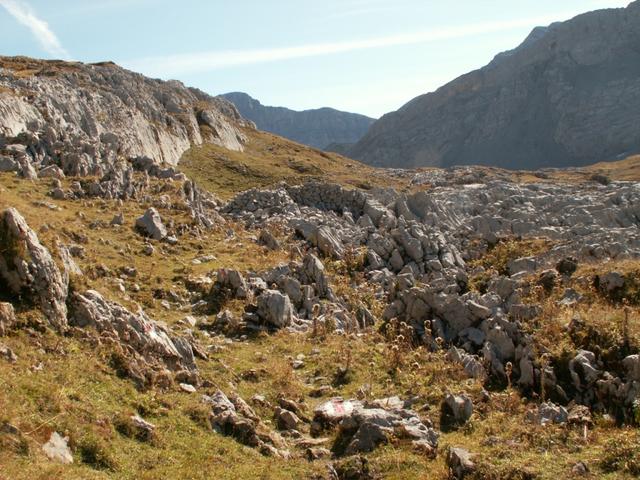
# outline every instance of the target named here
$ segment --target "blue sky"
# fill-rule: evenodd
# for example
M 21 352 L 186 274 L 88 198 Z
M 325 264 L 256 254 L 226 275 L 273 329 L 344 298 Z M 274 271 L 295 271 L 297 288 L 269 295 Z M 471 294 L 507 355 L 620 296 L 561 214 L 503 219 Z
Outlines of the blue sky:
M 433 90 L 459 75 L 488 63 L 496 53 L 517 46 L 535 26 L 566 19 L 589 10 L 627 6 L 630 0 L 459 0 L 455 1 L 423 0 L 205 0 L 0 0 L 0 54 L 69 59 L 90 62 L 109 60 L 154 77 L 167 79 L 174 78 L 213 94 L 244 90 L 267 105 L 279 105 L 300 109 L 328 106 L 376 117 L 398 108 L 415 96 Z

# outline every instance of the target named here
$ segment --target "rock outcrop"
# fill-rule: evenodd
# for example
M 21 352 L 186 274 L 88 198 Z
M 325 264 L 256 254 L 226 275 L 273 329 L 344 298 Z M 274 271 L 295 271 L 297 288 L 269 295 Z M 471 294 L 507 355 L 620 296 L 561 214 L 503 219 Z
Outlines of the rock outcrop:
M 640 134 L 636 128 L 640 103 L 640 53 L 637 48 L 640 25 L 640 2 L 635 1 L 625 9 L 609 9 L 584 14 L 565 22 L 534 30 L 527 40 L 516 49 L 499 55 L 485 67 L 462 76 L 434 92 L 413 99 L 399 110 L 382 117 L 348 153 L 352 157 L 376 166 L 403 167 L 479 164 L 500 166 L 515 169 L 580 165 L 626 156 L 640 151 Z
M 239 128 L 246 124 L 232 105 L 223 99 L 211 97 L 196 89 L 189 89 L 179 82 L 154 80 L 126 70 L 112 63 L 88 64 L 33 60 L 21 57 L 0 57 L 0 136 L 3 140 L 0 144 L 10 144 L 12 139 L 22 136 L 27 140 L 25 149 L 17 155 L 32 157 L 40 168 L 55 164 L 68 174 L 94 173 L 98 170 L 106 171 L 117 159 L 150 158 L 156 164 L 176 165 L 182 154 L 193 145 L 211 142 L 233 150 L 242 150 L 244 137 Z
M 429 421 L 424 422 L 415 412 L 406 407 L 406 403 L 396 397 L 392 397 L 381 400 L 375 400 L 369 405 L 364 405 L 356 400 L 344 400 L 340 398 L 334 398 L 318 405 L 314 411 L 314 427 L 317 431 L 338 425 L 338 434 L 333 449 L 337 455 L 351 455 L 361 452 L 371 452 L 379 446 L 388 442 L 391 435 L 410 440 L 416 448 L 433 452 L 437 450 L 439 435 L 432 427 Z
M 80 294 L 75 294 L 71 300 L 72 313 L 70 323 L 74 326 L 83 328 L 92 327 L 102 334 L 112 336 L 130 349 L 130 353 L 137 355 L 152 366 L 161 365 L 175 371 L 184 369 L 189 370 L 196 370 L 193 349 L 189 342 L 181 337 L 173 337 L 169 335 L 168 331 L 152 320 L 140 309 L 138 313 L 133 313 L 117 303 L 107 300 L 98 292 L 90 290 Z
M 67 327 L 67 309 L 66 302 L 68 291 L 68 277 L 59 268 L 48 249 L 41 244 L 36 233 L 32 230 L 18 211 L 12 207 L 2 213 L 0 217 L 0 285 L 8 289 L 13 295 L 20 296 L 30 299 L 38 305 L 52 326 L 61 331 Z
M 353 113 L 344 112 L 329 108 L 324 108 L 302 111 L 296 111 L 281 107 L 264 106 L 257 100 L 244 93 L 234 92 L 220 96 L 234 104 L 244 118 L 252 121 L 259 129 L 285 137 L 300 143 L 321 149 L 325 149 L 333 144 L 342 145 L 348 145 L 356 143 L 367 131 L 370 126 L 375 120 L 366 116 Z
M 259 450 L 264 455 L 288 458 L 290 454 L 286 449 L 286 445 L 283 439 L 278 434 L 267 427 L 246 403 L 238 395 L 232 395 L 230 399 L 221 391 L 217 391 L 213 396 L 203 396 L 203 402 L 211 408 L 209 419 L 212 427 L 216 432 L 233 437 L 240 443 Z

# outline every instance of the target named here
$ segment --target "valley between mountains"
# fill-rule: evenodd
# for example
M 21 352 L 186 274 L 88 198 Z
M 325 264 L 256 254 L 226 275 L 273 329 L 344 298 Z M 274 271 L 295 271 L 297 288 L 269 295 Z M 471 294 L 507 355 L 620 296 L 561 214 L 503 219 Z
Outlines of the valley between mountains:
M 479 479 L 636 478 L 640 473 L 640 157 L 576 168 L 516 170 L 487 166 L 436 168 L 378 168 L 258 130 L 229 102 L 176 82 L 156 81 L 109 63 L 92 64 L 0 56 L 0 479 L 135 479 L 185 478 L 344 479 Z

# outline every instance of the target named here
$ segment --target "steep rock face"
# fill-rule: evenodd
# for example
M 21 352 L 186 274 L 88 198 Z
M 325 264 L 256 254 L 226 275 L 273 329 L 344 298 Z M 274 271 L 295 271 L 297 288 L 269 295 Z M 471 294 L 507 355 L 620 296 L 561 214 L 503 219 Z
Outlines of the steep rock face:
M 547 28 L 538 28 L 516 49 L 499 55 L 487 66 L 458 78 L 434 92 L 416 98 L 397 111 L 386 115 L 372 126 L 367 135 L 348 152 L 352 157 L 373 165 L 401 167 L 483 164 L 515 168 L 580 165 L 610 159 L 640 151 L 640 132 L 638 125 L 640 106 L 640 2 L 635 1 L 625 9 L 608 9 L 584 14 L 566 22 L 553 24 Z
M 61 272 L 47 248 L 41 244 L 36 233 L 29 227 L 26 221 L 16 209 L 10 208 L 0 214 L 0 288 L 7 288 L 14 296 L 23 295 L 40 305 L 41 309 L 53 327 L 61 331 L 65 329 L 67 324 L 67 311 L 66 300 L 68 292 L 68 278 L 66 273 Z
M 362 138 L 375 119 L 361 115 L 325 108 L 302 111 L 296 111 L 281 107 L 264 106 L 257 100 L 244 93 L 233 92 L 221 96 L 234 104 L 243 117 L 254 122 L 259 129 L 273 133 L 313 147 L 324 149 L 333 144 L 353 144 Z
M 221 99 L 211 97 L 195 89 L 190 89 L 176 81 L 163 82 L 130 72 L 111 63 L 88 64 L 33 60 L 21 57 L 0 57 L 0 147 L 19 135 L 31 137 L 29 154 L 39 157 L 42 164 L 58 163 L 63 166 L 76 165 L 82 157 L 89 156 L 93 165 L 111 164 L 115 158 L 122 157 L 128 159 L 142 157 L 151 158 L 156 164 L 167 163 L 175 166 L 184 151 L 194 145 L 211 142 L 233 150 L 242 150 L 243 136 L 238 127 L 245 124 L 233 105 Z

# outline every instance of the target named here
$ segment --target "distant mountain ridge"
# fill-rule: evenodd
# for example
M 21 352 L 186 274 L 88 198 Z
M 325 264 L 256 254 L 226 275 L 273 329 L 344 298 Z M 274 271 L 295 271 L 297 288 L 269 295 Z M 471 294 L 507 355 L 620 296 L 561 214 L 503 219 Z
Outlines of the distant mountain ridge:
M 265 106 L 244 92 L 232 92 L 220 96 L 233 103 L 244 118 L 255 123 L 258 129 L 273 133 L 316 148 L 324 149 L 332 144 L 353 144 L 362 138 L 375 119 L 358 114 L 340 111 L 330 108 L 323 108 L 311 110 L 297 111 L 282 107 Z
M 584 14 L 567 21 L 536 28 L 517 49 L 499 54 L 486 66 L 462 76 L 433 92 L 415 98 L 398 110 L 382 117 L 357 144 L 344 153 L 375 166 L 397 167 L 442 166 L 480 164 L 519 169 L 574 166 L 619 158 L 640 152 L 640 19 L 640 1 L 635 1 L 626 8 L 600 10 Z

